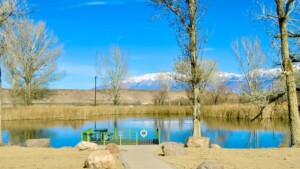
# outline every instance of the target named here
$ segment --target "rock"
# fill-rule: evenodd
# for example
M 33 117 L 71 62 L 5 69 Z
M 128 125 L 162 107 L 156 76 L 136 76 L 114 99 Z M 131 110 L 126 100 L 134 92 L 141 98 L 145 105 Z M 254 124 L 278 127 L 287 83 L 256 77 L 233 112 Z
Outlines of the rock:
M 116 166 L 114 158 L 112 154 L 107 150 L 99 150 L 91 153 L 85 161 L 84 166 L 84 168 L 104 169 L 116 169 Z
M 177 144 L 183 148 L 186 146 L 182 143 L 178 142 L 164 142 L 159 145 L 161 148 L 163 147 L 165 143 L 173 143 Z
M 221 164 L 214 162 L 209 162 L 205 161 L 201 163 L 197 168 L 198 169 L 225 169 L 225 167 Z
M 26 140 L 26 144 L 25 142 L 26 147 L 32 147 L 41 148 L 45 148 L 49 147 L 50 141 L 50 139 L 46 138 L 42 139 L 32 139 Z
M 107 143 L 105 150 L 110 150 L 108 151 L 112 154 L 118 154 L 120 151 L 120 149 L 119 149 L 117 144 L 113 143 L 109 143 L 108 145 Z
M 210 146 L 208 147 L 215 149 L 221 149 L 221 146 L 217 144 L 210 144 Z
M 204 148 L 209 148 L 209 138 L 203 137 L 189 137 L 186 144 L 188 148 L 189 147 Z
M 187 155 L 187 152 L 182 145 L 183 144 L 179 144 L 174 142 L 165 142 L 162 146 L 163 155 L 166 156 L 182 156 Z
M 94 143 L 90 142 L 80 141 L 82 142 L 78 143 L 75 147 L 79 149 L 80 151 L 85 150 L 97 150 L 98 149 L 98 145 Z

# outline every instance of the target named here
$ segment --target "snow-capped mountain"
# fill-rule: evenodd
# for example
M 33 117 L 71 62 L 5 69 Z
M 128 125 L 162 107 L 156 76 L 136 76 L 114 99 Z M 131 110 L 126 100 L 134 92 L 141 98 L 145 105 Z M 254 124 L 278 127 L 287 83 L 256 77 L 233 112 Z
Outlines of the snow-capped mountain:
M 124 88 L 128 89 L 141 90 L 156 90 L 160 89 L 159 84 L 159 79 L 163 76 L 164 78 L 169 80 L 170 88 L 171 90 L 175 90 L 182 89 L 182 85 L 179 84 L 174 80 L 171 72 L 168 72 L 164 73 L 158 73 L 146 74 L 139 76 L 133 76 L 128 78 L 122 82 L 123 89 Z M 228 89 L 229 88 L 236 90 L 241 84 L 245 84 L 245 80 L 243 75 L 241 74 L 226 72 L 219 72 L 215 74 L 214 79 L 222 81 L 226 81 L 226 85 Z M 276 68 L 272 69 L 260 69 L 256 71 L 259 75 L 259 78 L 262 84 L 265 88 L 269 88 L 271 84 L 271 82 L 275 80 L 281 73 L 282 72 L 280 68 Z M 300 72 L 300 65 L 294 65 L 294 68 L 295 72 Z M 211 85 L 207 86 L 210 87 Z

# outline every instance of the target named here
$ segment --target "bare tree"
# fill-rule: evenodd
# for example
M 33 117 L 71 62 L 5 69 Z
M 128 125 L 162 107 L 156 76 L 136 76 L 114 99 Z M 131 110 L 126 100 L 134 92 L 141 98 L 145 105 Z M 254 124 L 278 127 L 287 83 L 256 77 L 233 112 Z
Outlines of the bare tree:
M 226 102 L 229 94 L 232 92 L 232 89 L 228 88 L 226 85 L 228 81 L 227 79 L 221 79 L 218 77 L 214 77 L 212 82 L 212 86 L 210 90 L 210 95 L 212 99 L 212 103 L 216 105 L 222 100 Z
M 35 99 L 39 99 L 43 97 L 50 82 L 58 80 L 63 75 L 56 72 L 56 61 L 60 55 L 62 46 L 57 44 L 58 39 L 53 34 L 46 29 L 46 24 L 43 22 L 39 22 L 35 25 L 32 20 L 22 19 L 17 22 L 13 25 L 7 25 L 5 31 L 6 36 L 1 40 L 4 47 L 4 51 L 1 59 L 6 77 L 7 81 L 11 86 L 16 95 L 21 96 L 23 102 L 27 105 L 32 105 L 32 101 Z
M 123 54 L 121 48 L 117 46 L 113 46 L 115 47 L 112 47 L 110 53 L 105 55 L 98 55 L 98 61 L 99 61 L 98 65 L 98 69 L 100 76 L 102 79 L 102 83 L 104 86 L 108 95 L 110 96 L 112 100 L 114 105 L 116 105 L 120 104 L 120 95 L 121 83 L 125 78 L 127 74 L 128 70 L 127 63 L 127 56 Z
M 20 1 L 16 0 L 0 0 L 0 41 L 4 36 L 3 29 L 4 27 L 3 26 L 5 22 L 13 22 L 13 18 L 14 20 L 17 16 L 25 14 L 27 11 L 26 7 L 27 8 L 25 3 L 20 3 Z M 2 86 L 1 67 L 0 69 L 0 146 L 2 143 L 2 101 Z M 3 46 L 0 42 L 0 57 L 2 57 L 3 50 Z
M 177 41 L 182 53 L 182 57 L 178 62 L 182 61 L 189 64 L 188 69 L 189 67 L 190 75 L 191 79 L 190 80 L 192 94 L 193 118 L 194 125 L 193 130 L 193 136 L 201 136 L 200 123 L 200 112 L 199 93 L 200 95 L 199 86 L 200 81 L 199 76 L 200 72 L 199 72 L 199 49 L 202 49 L 201 54 L 203 51 L 205 42 L 207 38 L 204 37 L 203 30 L 200 29 L 199 23 L 205 12 L 207 8 L 205 1 L 197 0 L 190 0 L 186 1 L 182 0 L 150 0 L 152 6 L 161 11 L 161 13 L 169 19 L 170 23 L 177 31 Z
M 0 0 L 0 25 L 1 29 L 2 27 L 5 22 L 12 21 L 12 19 L 17 18 L 15 17 L 21 16 L 27 13 L 29 10 L 25 2 L 26 1 L 14 0 Z M 1 37 L 3 34 L 0 35 Z
M 158 94 L 156 95 L 154 99 L 154 103 L 158 105 L 164 105 L 165 101 L 168 97 L 169 92 L 171 84 L 170 84 L 171 82 L 170 81 L 171 75 L 167 73 L 160 72 L 157 76 L 158 80 L 159 90 Z
M 232 44 L 232 48 L 239 64 L 243 76 L 245 80 L 246 84 L 241 86 L 242 92 L 241 98 L 243 103 L 250 103 L 254 105 L 258 108 L 259 112 L 257 116 L 253 117 L 248 117 L 253 120 L 258 117 L 262 115 L 264 109 L 269 103 L 269 98 L 270 92 L 262 86 L 265 79 L 260 78 L 261 71 L 265 68 L 266 62 L 265 63 L 266 58 L 265 54 L 262 52 L 260 40 L 257 37 L 253 39 L 251 38 L 242 37 L 240 42 L 236 39 Z M 241 43 L 241 48 L 240 46 Z
M 299 56 L 296 56 L 295 53 L 290 53 L 293 49 L 292 45 L 296 38 L 300 38 L 299 29 L 300 28 L 299 15 L 300 3 L 296 0 L 275 0 L 275 3 L 268 3 L 267 8 L 264 4 L 260 4 L 260 8 L 261 12 L 258 16 L 258 18 L 268 22 L 268 29 L 273 31 L 269 34 L 275 39 L 279 39 L 281 59 L 283 72 L 285 77 L 286 88 L 288 101 L 288 105 L 291 136 L 291 146 L 300 146 L 300 122 L 298 106 L 296 87 L 294 72 L 292 64 L 294 62 L 300 62 Z

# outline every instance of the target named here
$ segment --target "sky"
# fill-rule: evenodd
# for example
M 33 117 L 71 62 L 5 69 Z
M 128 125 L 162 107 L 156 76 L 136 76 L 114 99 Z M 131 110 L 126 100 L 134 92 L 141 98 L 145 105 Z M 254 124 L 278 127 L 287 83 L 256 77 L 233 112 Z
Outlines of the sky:
M 175 37 L 176 31 L 169 26 L 169 22 L 164 18 L 154 20 L 154 16 L 159 13 L 144 0 L 27 0 L 27 3 L 35 9 L 28 16 L 36 21 L 40 20 L 45 21 L 48 29 L 52 31 L 59 38 L 59 42 L 64 46 L 62 54 L 57 62 L 59 71 L 65 74 L 64 78 L 51 84 L 49 88 L 72 89 L 92 89 L 94 85 L 94 78 L 97 74 L 96 67 L 96 53 L 107 53 L 111 46 L 116 45 L 120 46 L 127 55 L 128 61 L 129 76 L 135 76 L 162 71 L 173 72 L 172 67 L 175 56 L 181 55 Z M 209 36 L 205 52 L 205 58 L 213 59 L 218 62 L 218 70 L 224 72 L 228 72 L 239 73 L 238 65 L 231 48 L 231 42 L 244 36 L 258 36 L 262 41 L 265 47 L 268 48 L 268 43 L 265 31 L 262 25 L 254 21 L 247 13 L 252 8 L 253 4 L 252 0 L 231 0 L 231 2 L 220 0 L 210 0 L 208 10 L 204 17 L 202 24 L 208 32 Z

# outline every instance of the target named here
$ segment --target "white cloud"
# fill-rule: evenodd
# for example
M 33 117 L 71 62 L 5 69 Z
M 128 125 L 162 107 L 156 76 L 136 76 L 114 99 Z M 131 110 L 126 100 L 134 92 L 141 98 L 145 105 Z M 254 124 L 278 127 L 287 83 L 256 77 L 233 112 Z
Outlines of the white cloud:
M 84 3 L 84 5 L 89 6 L 100 5 L 104 5 L 108 3 L 101 1 L 96 1 L 94 2 L 90 2 Z
M 204 51 L 212 51 L 216 49 L 213 48 L 205 48 Z

